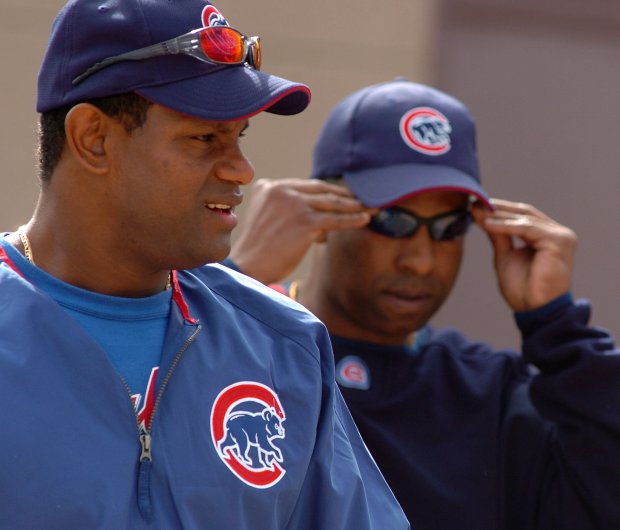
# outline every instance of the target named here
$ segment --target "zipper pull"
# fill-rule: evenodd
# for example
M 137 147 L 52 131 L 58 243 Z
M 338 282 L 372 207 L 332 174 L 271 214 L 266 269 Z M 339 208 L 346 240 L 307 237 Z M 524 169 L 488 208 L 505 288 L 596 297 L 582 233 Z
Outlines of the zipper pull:
M 146 461 L 152 461 L 151 448 L 151 435 L 147 433 L 140 435 L 139 440 L 140 438 L 141 449 L 140 462 Z
M 149 523 L 152 523 L 154 518 L 153 509 L 150 492 L 150 474 L 152 465 L 151 442 L 151 437 L 150 433 L 140 434 L 139 439 L 141 447 L 141 452 L 138 470 L 138 481 L 137 485 L 138 495 L 138 506 L 143 518 Z

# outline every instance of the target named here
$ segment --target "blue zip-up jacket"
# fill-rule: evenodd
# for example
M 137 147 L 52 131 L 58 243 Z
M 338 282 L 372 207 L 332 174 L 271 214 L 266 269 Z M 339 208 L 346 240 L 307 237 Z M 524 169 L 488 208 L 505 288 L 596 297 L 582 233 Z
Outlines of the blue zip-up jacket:
M 334 367 L 329 338 L 323 325 L 302 307 L 245 277 L 216 264 L 175 274 L 173 303 L 156 390 L 157 397 L 149 433 L 140 434 L 128 389 L 98 345 L 52 299 L 28 282 L 0 248 L 0 328 L 0 528 L 9 530 L 103 529 L 118 530 L 164 529 L 265 530 L 389 530 L 409 529 L 409 524 L 364 446 L 334 381 Z

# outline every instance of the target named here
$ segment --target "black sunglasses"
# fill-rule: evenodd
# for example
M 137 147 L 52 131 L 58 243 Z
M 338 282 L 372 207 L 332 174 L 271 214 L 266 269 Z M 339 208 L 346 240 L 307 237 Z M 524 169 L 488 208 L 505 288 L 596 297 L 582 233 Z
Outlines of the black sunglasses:
M 367 227 L 373 231 L 391 238 L 407 238 L 413 236 L 422 225 L 426 226 L 433 241 L 449 241 L 457 239 L 466 233 L 473 220 L 468 208 L 461 208 L 431 217 L 421 217 L 408 210 L 397 207 L 389 207 L 381 210 L 373 216 Z

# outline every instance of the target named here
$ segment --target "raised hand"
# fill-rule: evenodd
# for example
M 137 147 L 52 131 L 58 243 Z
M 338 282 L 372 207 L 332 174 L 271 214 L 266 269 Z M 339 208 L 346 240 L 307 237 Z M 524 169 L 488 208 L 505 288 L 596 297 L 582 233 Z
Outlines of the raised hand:
M 525 311 L 538 308 L 570 290 L 577 236 L 571 229 L 558 223 L 531 205 L 497 199 L 493 199 L 493 204 L 497 209 L 492 213 L 484 210 L 480 207 L 473 207 L 473 214 L 477 224 L 486 232 L 493 246 L 495 266 L 500 290 L 507 302 L 514 311 Z
M 293 271 L 303 258 L 313 243 L 323 241 L 327 231 L 362 227 L 369 222 L 372 210 L 364 207 L 347 188 L 318 180 L 290 178 L 277 180 L 259 179 L 253 185 L 251 201 L 240 228 L 240 233 L 233 246 L 230 256 L 243 272 L 264 283 L 271 283 L 281 280 Z

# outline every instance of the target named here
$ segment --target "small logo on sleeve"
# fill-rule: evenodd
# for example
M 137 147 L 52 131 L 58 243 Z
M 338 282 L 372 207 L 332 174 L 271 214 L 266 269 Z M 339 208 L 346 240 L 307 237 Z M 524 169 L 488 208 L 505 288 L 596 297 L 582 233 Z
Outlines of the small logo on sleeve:
M 343 387 L 365 390 L 370 389 L 370 377 L 368 367 L 362 359 L 356 356 L 346 356 L 339 361 L 336 367 L 336 379 L 339 385 Z
M 286 418 L 281 404 L 276 394 L 267 386 L 254 382 L 239 382 L 225 388 L 216 398 L 211 413 L 211 429 L 213 443 L 219 457 L 233 474 L 245 483 L 256 488 L 268 488 L 276 484 L 285 474 L 283 454 L 277 443 L 285 438 L 285 430 L 283 423 Z
M 437 110 L 429 107 L 418 107 L 409 111 L 401 118 L 400 125 L 400 130 L 401 136 L 407 145 L 411 148 L 423 154 L 433 156 L 443 155 L 451 150 L 451 139 L 452 127 L 447 117 Z

